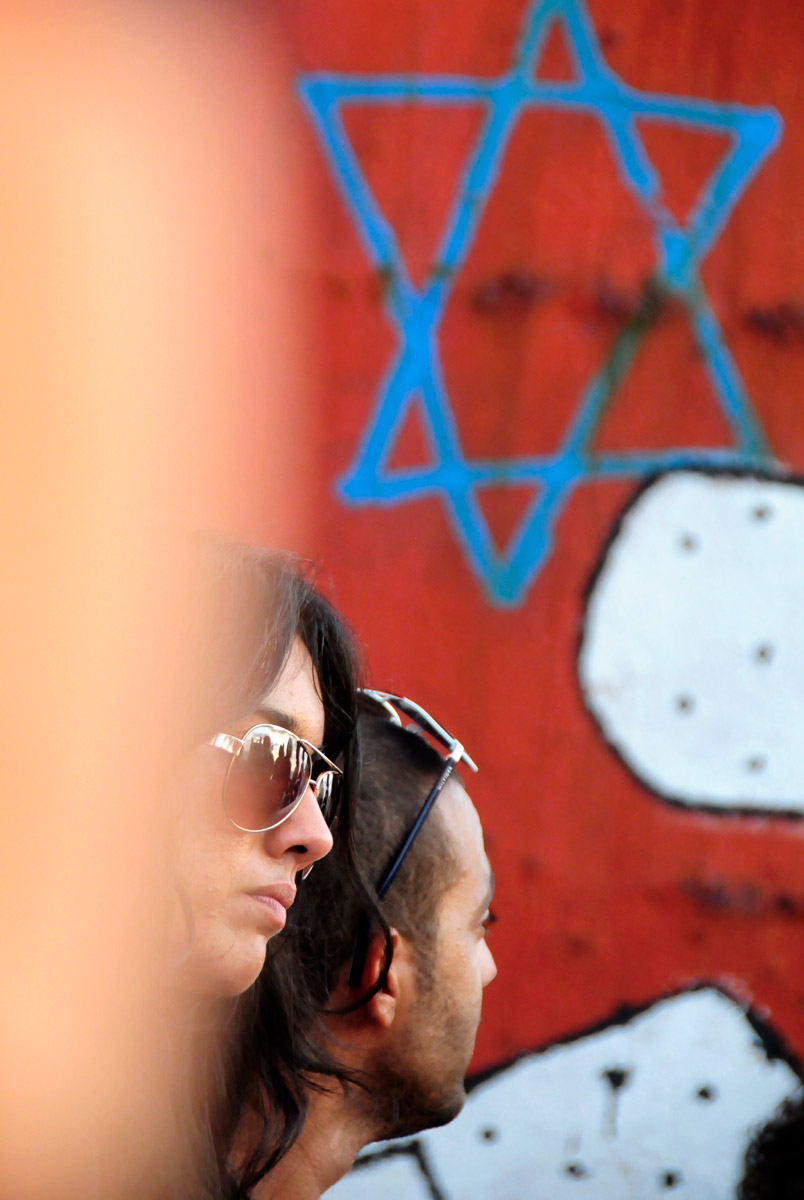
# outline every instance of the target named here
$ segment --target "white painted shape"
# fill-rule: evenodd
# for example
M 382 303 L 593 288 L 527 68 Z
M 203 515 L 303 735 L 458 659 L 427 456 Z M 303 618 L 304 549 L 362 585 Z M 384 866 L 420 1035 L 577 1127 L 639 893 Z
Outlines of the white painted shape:
M 585 698 L 607 737 L 638 777 L 651 789 L 685 804 L 804 811 L 804 509 L 804 488 L 793 484 L 680 471 L 663 476 L 639 497 L 626 515 L 589 598 L 578 670 Z M 762 644 L 773 647 L 770 661 L 760 662 L 755 654 Z M 693 708 L 685 713 L 676 706 L 679 696 L 692 697 Z M 750 770 L 747 764 L 758 757 L 765 762 L 761 770 Z M 694 538 L 694 548 L 684 549 L 684 538 Z
M 786 1063 L 769 1061 L 741 1007 L 715 990 L 707 989 L 664 1000 L 627 1023 L 526 1058 L 473 1090 L 461 1115 L 451 1125 L 420 1136 L 436 1182 L 447 1200 L 641 1200 L 653 1196 L 707 1200 L 733 1200 L 750 1128 L 765 1121 L 800 1082 Z M 630 1083 L 621 1091 L 614 1115 L 611 1089 L 601 1076 L 606 1069 L 631 1068 Z M 350 1191 L 352 1176 L 341 1184 L 337 1200 L 355 1200 L 369 1193 Z M 662 1187 L 662 1173 L 669 1170 L 682 1172 L 678 1187 Z M 703 1085 L 716 1088 L 716 1098 L 709 1102 L 695 1098 Z M 374 1194 L 396 1200 L 419 1195 L 382 1189 Z M 580 1164 L 588 1174 L 575 1178 L 566 1173 L 569 1163 Z M 370 1180 L 374 1167 L 366 1166 L 360 1172 L 362 1186 Z M 486 1140 L 483 1131 L 494 1131 L 494 1140 Z
M 388 1158 L 379 1159 L 353 1171 L 325 1193 L 329 1200 L 431 1200 L 431 1193 L 416 1161 L 409 1155 L 394 1155 Z

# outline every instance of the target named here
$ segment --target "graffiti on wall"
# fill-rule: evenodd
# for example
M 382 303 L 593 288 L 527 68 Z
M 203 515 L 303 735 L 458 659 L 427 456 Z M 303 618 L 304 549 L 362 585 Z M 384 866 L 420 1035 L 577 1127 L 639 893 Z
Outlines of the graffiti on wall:
M 344 548 L 340 581 L 382 676 L 444 703 L 471 729 L 479 694 L 507 698 L 476 727 L 486 776 L 477 793 L 507 910 L 497 936 L 501 970 L 480 1036 L 478 1061 L 487 1068 L 454 1125 L 369 1152 L 333 1195 L 406 1197 L 643 1196 L 666 1192 L 722 1200 L 732 1196 L 749 1130 L 800 1084 L 801 1067 L 773 1043 L 777 1028 L 801 1051 L 801 993 L 790 972 L 790 932 L 804 910 L 797 879 L 803 772 L 794 747 L 803 652 L 793 633 L 802 598 L 797 571 L 802 481 L 781 473 L 768 444 L 800 467 L 799 434 L 779 378 L 800 367 L 799 261 L 788 246 L 767 266 L 785 224 L 765 228 L 794 193 L 795 108 L 781 83 L 752 66 L 770 59 L 777 39 L 754 9 L 750 37 L 716 38 L 700 71 L 695 55 L 732 17 L 689 0 L 678 58 L 662 47 L 660 71 L 649 68 L 654 38 L 669 36 L 677 14 L 643 0 L 529 0 L 454 7 L 463 42 L 447 6 L 406 5 L 385 65 L 385 23 L 364 0 L 352 0 L 325 24 L 311 6 L 299 90 L 315 139 L 332 252 L 326 263 L 327 463 L 338 461 L 327 502 Z M 369 551 L 387 604 L 378 607 L 351 575 Z M 502 532 L 489 517 L 490 496 L 526 497 Z M 710 146 L 688 171 L 679 145 Z M 422 650 L 421 627 L 435 632 L 436 657 Z M 466 563 L 483 589 L 465 587 Z M 411 456 L 411 428 L 423 435 Z
M 804 675 L 804 644 L 800 616 L 804 602 L 804 575 L 801 570 L 804 530 L 804 488 L 801 480 L 769 475 L 684 471 L 665 474 L 638 492 L 622 516 L 595 572 L 586 607 L 578 670 L 586 703 L 607 741 L 646 789 L 676 804 L 717 812 L 804 815 L 804 762 L 800 750 L 803 715 L 800 682 Z
M 539 1053 L 526 1055 L 484 1077 L 472 1090 L 462 1113 L 451 1125 L 409 1139 L 372 1148 L 348 1177 L 328 1193 L 335 1200 L 372 1200 L 379 1194 L 391 1200 L 474 1200 L 478 1197 L 515 1198 L 544 1195 L 556 1200 L 564 1196 L 594 1200 L 635 1200 L 670 1193 L 702 1200 L 726 1200 L 734 1195 L 751 1130 L 771 1116 L 781 1102 L 800 1088 L 800 1076 L 771 1031 L 727 994 L 713 987 L 703 987 L 661 1000 L 643 1012 L 619 1016 L 604 1027 Z
M 682 469 L 654 477 L 638 487 L 615 522 L 588 587 L 577 669 L 586 703 L 611 748 L 648 791 L 683 808 L 742 816 L 800 816 L 804 810 L 798 683 L 804 668 L 804 642 L 796 633 L 804 595 L 798 543 L 804 523 L 803 481 L 786 474 Z M 743 1169 L 745 1151 L 753 1133 L 802 1087 L 802 1067 L 765 1017 L 747 1007 L 736 979 L 731 991 L 703 982 L 637 1011 L 622 1011 L 593 1029 L 495 1067 L 473 1081 L 465 1109 L 450 1126 L 370 1148 L 331 1194 L 338 1200 L 367 1200 L 380 1192 L 390 1200 L 474 1200 L 479 1196 L 584 1195 L 593 1200 L 623 1200 L 670 1192 L 706 1200 L 732 1200 Z
M 769 458 L 766 440 L 701 279 L 700 269 L 747 186 L 780 140 L 782 121 L 775 109 L 638 91 L 610 70 L 583 0 L 535 0 L 526 9 L 520 38 L 508 70 L 495 79 L 447 75 L 356 75 L 315 72 L 302 76 L 300 90 L 367 256 L 384 283 L 384 308 L 397 340 L 361 442 L 339 489 L 346 503 L 385 506 L 434 495 L 441 500 L 463 554 L 493 603 L 503 607 L 521 603 L 552 551 L 557 521 L 575 488 L 593 481 L 636 478 L 684 463 L 758 465 Z M 652 230 L 653 260 L 639 303 L 620 327 L 603 362 L 582 389 L 556 449 L 548 454 L 494 458 L 469 457 L 463 449 L 441 357 L 440 331 L 457 273 L 469 254 L 506 161 L 506 153 L 519 120 L 538 109 L 591 114 L 603 130 L 616 171 Z M 343 115 L 351 105 L 401 106 L 418 103 L 456 107 L 481 104 L 485 116 L 464 166 L 431 269 L 421 284 L 414 284 L 394 229 L 379 206 L 348 136 Z M 604 453 L 594 448 L 595 435 L 611 398 L 630 372 L 640 346 L 651 334 L 668 296 L 683 307 L 730 440 L 720 447 L 677 446 L 649 452 L 636 448 Z M 661 178 L 646 149 L 645 127 L 667 125 L 727 136 L 727 144 L 684 221 L 667 205 Z M 504 547 L 496 547 L 481 502 L 485 488 L 529 487 L 532 497 Z M 410 468 L 393 468 L 388 463 L 409 411 L 416 406 L 429 443 L 430 462 Z M 571 59 L 573 78 L 561 82 L 538 78 L 539 61 L 549 34 L 559 26 Z

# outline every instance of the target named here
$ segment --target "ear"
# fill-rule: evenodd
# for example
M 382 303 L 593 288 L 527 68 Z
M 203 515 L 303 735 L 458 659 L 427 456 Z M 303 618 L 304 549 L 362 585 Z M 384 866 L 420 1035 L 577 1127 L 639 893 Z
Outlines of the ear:
M 395 928 L 391 926 L 390 931 L 392 951 L 391 963 L 381 986 L 365 1004 L 364 1010 L 368 1019 L 381 1029 L 389 1029 L 399 1015 L 400 1009 L 409 999 L 409 991 L 412 978 L 412 963 L 407 943 Z M 362 994 L 370 991 L 381 977 L 386 959 L 386 943 L 382 934 L 375 934 L 369 944 L 361 986 Z

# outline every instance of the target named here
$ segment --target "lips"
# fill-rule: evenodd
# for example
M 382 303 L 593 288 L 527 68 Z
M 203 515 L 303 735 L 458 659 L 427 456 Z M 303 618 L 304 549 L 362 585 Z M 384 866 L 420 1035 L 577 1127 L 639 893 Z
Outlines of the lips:
M 296 896 L 296 887 L 291 883 L 278 883 L 263 888 L 253 889 L 248 893 L 256 899 L 276 902 L 286 910 L 290 908 Z
M 292 883 L 277 883 L 261 888 L 253 889 L 247 893 L 250 898 L 259 908 L 267 919 L 272 930 L 271 935 L 283 929 L 286 923 L 287 911 L 295 899 L 296 889 Z

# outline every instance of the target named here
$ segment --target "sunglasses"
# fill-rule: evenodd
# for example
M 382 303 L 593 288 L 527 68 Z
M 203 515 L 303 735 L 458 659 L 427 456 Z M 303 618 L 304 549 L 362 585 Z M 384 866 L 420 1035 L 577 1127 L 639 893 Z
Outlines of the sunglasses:
M 460 761 L 475 773 L 479 769 L 466 752 L 462 744 L 432 717 L 424 708 L 407 698 L 371 689 L 360 689 L 360 695 L 383 710 L 394 724 L 401 726 L 400 712 L 448 750 L 443 760 L 443 768 L 423 803 L 409 831 L 405 836 L 391 863 L 376 887 L 377 899 L 382 901 L 396 878 L 427 817 Z M 366 920 L 361 923 L 354 946 L 348 981 L 350 987 L 355 988 L 361 984 L 370 932 L 370 923 Z
M 227 817 L 235 827 L 245 832 L 260 833 L 276 828 L 288 819 L 299 805 L 308 787 L 313 791 L 325 821 L 331 827 L 335 818 L 341 788 L 342 770 L 313 744 L 281 727 L 270 724 L 256 724 L 240 738 L 227 733 L 217 733 L 208 743 L 231 756 L 223 782 L 222 801 Z

